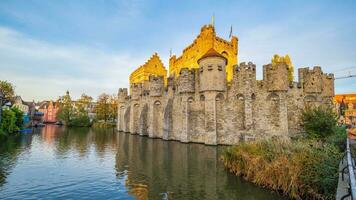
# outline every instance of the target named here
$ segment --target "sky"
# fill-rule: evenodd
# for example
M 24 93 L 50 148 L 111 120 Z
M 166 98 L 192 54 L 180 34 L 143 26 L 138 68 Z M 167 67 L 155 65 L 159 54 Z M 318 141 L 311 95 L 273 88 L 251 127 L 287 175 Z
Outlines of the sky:
M 325 73 L 334 73 L 337 78 L 356 73 L 356 1 L 349 0 L 339 1 L 322 0 L 318 1 L 247 1 L 206 0 L 155 1 L 127 0 L 101 0 L 81 1 L 64 0 L 58 1 L 36 0 L 0 0 L 0 79 L 12 82 L 15 86 L 15 92 L 27 101 L 54 100 L 69 90 L 74 99 L 85 93 L 95 98 L 102 93 L 116 94 L 119 87 L 128 87 L 129 83 L 128 77 L 133 70 L 145 62 L 156 51 L 167 68 L 170 51 L 179 56 L 184 48 L 192 42 L 199 33 L 202 25 L 210 23 L 213 15 L 215 16 L 215 29 L 218 36 L 228 39 L 231 25 L 234 33 L 239 39 L 239 62 L 251 61 L 257 65 L 257 78 L 262 79 L 262 65 L 270 63 L 273 54 L 289 54 L 295 69 L 295 78 L 297 82 L 297 68 L 320 66 Z M 356 78 L 335 79 L 335 93 L 356 93 Z

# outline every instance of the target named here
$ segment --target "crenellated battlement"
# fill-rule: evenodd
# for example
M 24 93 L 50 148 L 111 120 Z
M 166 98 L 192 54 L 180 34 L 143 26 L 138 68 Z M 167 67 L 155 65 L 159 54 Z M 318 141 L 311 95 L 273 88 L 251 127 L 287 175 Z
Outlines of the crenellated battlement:
M 149 92 L 150 96 L 155 96 L 153 97 L 161 96 L 163 95 L 164 89 L 164 78 L 165 77 L 161 76 L 150 75 L 149 78 Z
M 256 86 L 256 65 L 251 62 L 245 63 L 247 62 L 243 62 L 239 64 L 241 65 L 236 65 L 234 69 L 234 77 L 232 83 L 232 87 L 235 91 L 239 91 L 239 93 L 245 93 L 252 89 Z
M 131 86 L 131 99 L 133 100 L 137 100 L 142 97 L 143 91 L 143 84 L 141 83 L 133 83 Z
M 127 88 L 119 88 L 118 93 L 118 99 L 119 103 L 123 103 L 128 100 L 128 92 Z
M 195 90 L 195 78 L 196 70 L 187 68 L 182 68 L 180 72 L 180 74 L 178 78 L 178 87 L 179 93 L 185 93 L 194 92 Z
M 289 84 L 288 75 L 288 65 L 283 62 L 279 62 L 281 63 L 272 64 L 268 64 L 263 66 L 263 76 L 269 91 L 287 91 L 288 89 Z

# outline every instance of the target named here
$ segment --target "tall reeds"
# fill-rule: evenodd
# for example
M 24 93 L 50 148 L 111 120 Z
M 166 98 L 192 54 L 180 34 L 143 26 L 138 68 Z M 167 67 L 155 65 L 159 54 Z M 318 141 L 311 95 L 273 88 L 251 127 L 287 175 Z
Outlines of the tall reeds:
M 221 158 L 227 168 L 233 173 L 261 186 L 276 190 L 295 199 L 330 199 L 334 198 L 338 177 L 338 166 L 341 156 L 339 149 L 333 145 L 312 140 L 285 141 L 279 140 L 263 140 L 249 143 L 242 143 L 236 146 L 228 148 L 223 154 Z

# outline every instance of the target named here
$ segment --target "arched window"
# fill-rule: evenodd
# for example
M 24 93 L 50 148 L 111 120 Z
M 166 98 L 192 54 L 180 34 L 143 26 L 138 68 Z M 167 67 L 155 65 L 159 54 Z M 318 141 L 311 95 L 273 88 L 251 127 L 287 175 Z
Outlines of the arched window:
M 224 57 L 228 58 L 228 53 L 225 51 L 221 52 L 221 53 Z
M 200 101 L 205 101 L 205 96 L 204 95 L 200 95 Z
M 252 93 L 251 98 L 253 101 L 254 99 L 255 101 L 256 97 L 255 93 Z
M 272 101 L 278 101 L 279 99 L 279 98 L 278 94 L 274 93 L 272 93 L 268 95 L 267 100 Z
M 224 100 L 224 95 L 222 93 L 218 93 L 220 94 L 217 94 L 216 99 L 216 101 L 220 101 Z
M 244 95 L 242 94 L 237 94 L 236 97 L 236 99 L 240 101 L 244 101 Z

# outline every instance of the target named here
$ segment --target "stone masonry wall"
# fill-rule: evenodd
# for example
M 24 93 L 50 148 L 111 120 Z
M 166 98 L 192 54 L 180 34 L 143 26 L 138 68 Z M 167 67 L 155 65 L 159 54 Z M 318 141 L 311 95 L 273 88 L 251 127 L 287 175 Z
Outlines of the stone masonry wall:
M 300 119 L 300 113 L 306 106 L 329 105 L 334 94 L 334 79 L 332 74 L 323 74 L 319 66 L 311 70 L 307 68 L 299 69 L 299 81 L 289 84 L 288 79 L 287 68 L 282 64 L 275 67 L 268 65 L 264 66 L 263 80 L 256 80 L 256 66 L 250 62 L 234 66 L 234 76 L 229 86 L 223 87 L 216 87 L 214 83 L 221 84 L 220 75 L 209 74 L 210 79 L 204 79 L 198 69 L 190 70 L 185 68 L 178 78 L 170 78 L 168 85 L 164 87 L 164 80 L 153 76 L 147 83 L 148 87 L 138 84 L 133 85 L 131 97 L 127 94 L 127 90 L 119 89 L 118 124 L 118 130 L 135 134 L 146 135 L 153 138 L 162 138 L 166 140 L 177 140 L 183 142 L 194 142 L 212 145 L 221 144 L 233 145 L 243 140 L 252 140 L 273 137 L 291 137 L 301 132 Z M 222 62 L 216 57 L 202 63 L 209 63 L 208 66 L 215 62 L 220 66 Z M 202 72 L 217 73 L 222 71 L 214 70 Z M 203 83 L 205 90 L 200 90 Z

